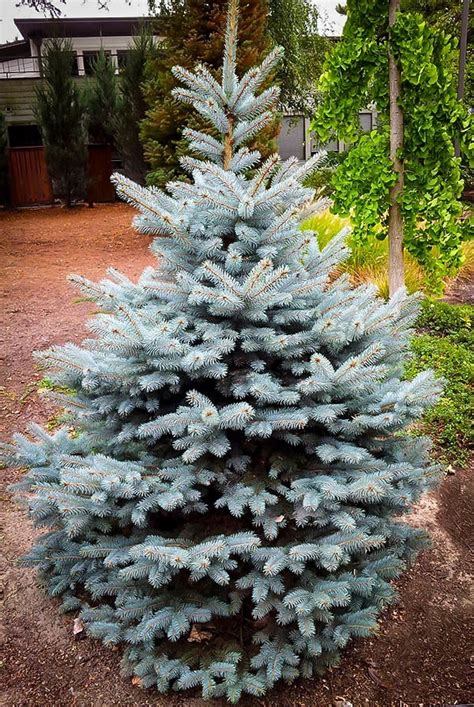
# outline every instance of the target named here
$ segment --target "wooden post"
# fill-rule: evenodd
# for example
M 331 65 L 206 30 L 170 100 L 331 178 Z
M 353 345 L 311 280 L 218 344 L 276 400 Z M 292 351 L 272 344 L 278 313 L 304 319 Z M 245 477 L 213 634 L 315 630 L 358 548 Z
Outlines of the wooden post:
M 401 73 L 391 50 L 389 48 L 389 91 L 390 113 L 390 156 L 397 179 L 389 194 L 390 200 L 388 223 L 389 253 L 389 293 L 392 297 L 404 284 L 403 233 L 403 222 L 399 200 L 404 184 L 404 171 L 403 162 L 399 155 L 403 147 L 404 135 L 404 127 L 403 114 L 399 101 L 401 93 Z M 400 0 L 389 0 L 389 28 L 394 25 L 397 13 L 400 9 Z

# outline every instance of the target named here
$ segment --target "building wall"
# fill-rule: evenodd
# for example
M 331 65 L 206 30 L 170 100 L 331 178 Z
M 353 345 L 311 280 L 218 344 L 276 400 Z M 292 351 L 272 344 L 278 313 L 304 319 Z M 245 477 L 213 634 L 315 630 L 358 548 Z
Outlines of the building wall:
M 341 140 L 335 139 L 324 145 L 320 144 L 310 130 L 310 119 L 302 115 L 287 115 L 282 118 L 281 129 L 278 138 L 278 146 L 280 155 L 283 160 L 295 155 L 299 161 L 304 161 L 323 148 L 329 152 L 345 152 L 346 146 Z M 362 131 L 369 132 L 376 126 L 376 112 L 368 109 L 359 113 L 359 121 Z
M 78 72 L 79 75 L 85 75 L 83 60 L 84 52 L 98 52 L 101 48 L 110 53 L 112 60 L 118 68 L 117 57 L 118 52 L 128 50 L 133 42 L 133 36 L 118 36 L 116 37 L 77 37 L 69 38 L 73 50 L 76 55 Z M 0 61 L 0 81 L 5 80 L 10 80 L 16 78 L 39 78 L 38 48 L 30 39 L 30 49 L 31 57 L 23 57 Z M 49 39 L 44 39 L 42 45 L 43 48 L 47 43 Z M 155 41 L 160 41 L 160 37 L 154 37 Z
M 22 57 L 5 60 L 0 62 L 0 109 L 4 112 L 7 126 L 24 125 L 35 125 L 34 108 L 36 102 L 35 89 L 40 79 L 39 64 L 36 45 L 30 41 L 31 57 Z M 133 36 L 118 36 L 114 37 L 76 37 L 69 39 L 76 54 L 78 81 L 83 81 L 86 74 L 84 66 L 84 52 L 97 52 L 102 48 L 109 53 L 118 70 L 118 52 L 125 51 L 133 44 Z M 43 48 L 48 40 L 44 39 Z M 161 40 L 157 36 L 156 41 Z
M 33 109 L 36 101 L 35 92 L 35 88 L 38 84 L 39 78 L 13 78 L 0 81 L 0 109 L 4 112 L 7 125 L 18 123 L 21 124 L 31 124 L 35 123 Z
M 40 79 L 39 65 L 36 46 L 31 42 L 31 57 L 22 57 L 0 62 L 0 109 L 4 112 L 7 126 L 22 125 L 34 125 L 36 121 L 34 115 L 34 107 L 36 102 L 35 89 Z M 71 38 L 71 43 L 76 56 L 78 76 L 77 81 L 84 81 L 81 77 L 85 76 L 83 57 L 84 51 L 98 51 L 102 48 L 110 53 L 118 68 L 117 57 L 117 52 L 129 49 L 134 37 L 128 36 L 120 37 L 89 37 Z M 43 45 L 49 40 L 44 40 Z
M 5 81 L 0 81 L 0 109 L 4 113 L 7 125 L 21 124 L 25 125 L 36 124 L 36 120 L 34 114 L 34 109 L 36 102 L 36 88 L 40 82 L 40 78 L 13 78 Z M 74 77 L 79 84 L 83 83 L 85 79 L 80 77 Z

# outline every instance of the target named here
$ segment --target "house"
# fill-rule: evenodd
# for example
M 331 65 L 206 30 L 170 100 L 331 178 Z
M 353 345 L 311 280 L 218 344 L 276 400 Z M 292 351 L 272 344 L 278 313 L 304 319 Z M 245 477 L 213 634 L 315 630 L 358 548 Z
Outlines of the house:
M 41 50 L 47 40 L 54 37 L 66 37 L 70 39 L 74 55 L 74 73 L 79 82 L 90 73 L 92 62 L 101 48 L 110 55 L 118 70 L 139 27 L 151 22 L 150 18 L 137 17 L 133 18 L 106 18 L 16 19 L 15 24 L 23 39 L 0 46 L 0 109 L 5 113 L 9 147 L 23 147 L 41 145 L 41 137 L 34 117 L 35 89 L 41 78 Z
M 288 114 L 282 117 L 282 124 L 279 136 L 279 151 L 282 159 L 286 159 L 291 156 L 295 156 L 302 161 L 306 160 L 321 149 L 325 149 L 329 152 L 343 152 L 347 149 L 345 143 L 341 140 L 335 139 L 326 144 L 321 145 L 314 134 L 310 130 L 311 119 L 301 114 L 291 115 Z M 363 132 L 370 132 L 376 125 L 376 111 L 367 109 L 359 113 L 359 120 L 360 126 Z
M 50 177 L 47 170 L 40 131 L 35 117 L 36 89 L 42 79 L 42 51 L 50 38 L 66 37 L 71 43 L 74 60 L 72 74 L 78 82 L 83 82 L 91 72 L 93 62 L 101 49 L 109 55 L 118 72 L 140 27 L 154 21 L 150 18 L 136 17 L 118 18 L 104 18 L 16 19 L 15 24 L 23 39 L 0 46 L 0 110 L 4 113 L 7 133 L 10 202 L 16 206 L 52 203 L 53 191 Z M 111 170 L 120 166 L 114 161 L 111 146 L 89 146 L 88 179 L 88 201 L 109 201 L 114 199 L 114 191 L 110 181 Z

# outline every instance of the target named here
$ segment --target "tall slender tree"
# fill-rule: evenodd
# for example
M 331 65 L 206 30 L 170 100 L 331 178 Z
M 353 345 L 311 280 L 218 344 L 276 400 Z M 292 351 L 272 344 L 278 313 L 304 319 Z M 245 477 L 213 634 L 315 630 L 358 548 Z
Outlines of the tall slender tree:
M 389 282 L 392 295 L 403 285 L 402 249 L 404 245 L 425 269 L 430 287 L 437 292 L 442 290 L 444 275 L 455 273 L 462 261 L 461 247 L 463 232 L 459 217 L 461 210 L 459 199 L 462 187 L 459 164 L 454 151 L 455 138 L 460 137 L 465 151 L 472 151 L 472 118 L 457 97 L 458 41 L 441 29 L 432 27 L 420 13 L 407 11 L 400 0 L 348 0 L 346 8 L 348 16 L 341 42 L 330 52 L 320 83 L 322 98 L 312 125 L 323 141 L 335 133 L 351 146 L 348 156 L 335 173 L 334 207 L 339 213 L 351 215 L 354 223 L 354 237 L 361 239 L 390 237 Z M 359 111 L 371 104 L 376 107 L 378 127 L 369 134 L 361 134 L 358 123 Z
M 116 123 L 119 107 L 119 91 L 115 65 L 110 55 L 101 48 L 92 64 L 92 74 L 86 85 L 85 93 L 88 115 L 88 121 L 89 141 L 95 143 L 107 143 L 112 145 L 115 143 Z
M 119 104 L 115 122 L 115 131 L 117 146 L 123 162 L 123 171 L 127 176 L 140 184 L 144 184 L 148 167 L 144 157 L 143 148 L 140 138 L 140 125 L 146 115 L 146 105 L 143 90 L 146 63 L 151 60 L 155 50 L 153 36 L 147 28 L 141 28 L 128 50 L 125 63 L 119 73 Z
M 401 72 L 392 47 L 389 47 L 388 57 L 389 61 L 389 150 L 395 178 L 389 192 L 388 225 L 389 253 L 389 293 L 393 294 L 404 285 L 404 258 L 403 254 L 404 242 L 403 232 L 404 228 L 400 199 L 403 193 L 404 179 L 404 165 L 402 155 L 404 140 L 404 123 L 403 110 L 401 104 Z M 400 0 L 389 0 L 389 29 L 395 25 L 397 14 L 400 10 Z
M 72 75 L 74 58 L 71 42 L 63 39 L 52 39 L 47 44 L 42 57 L 43 77 L 36 91 L 36 106 L 35 111 L 45 147 L 48 170 L 52 179 L 54 194 L 64 200 L 67 206 L 71 206 L 74 200 L 82 198 L 84 194 L 87 151 L 86 141 L 85 110 L 85 101 Z

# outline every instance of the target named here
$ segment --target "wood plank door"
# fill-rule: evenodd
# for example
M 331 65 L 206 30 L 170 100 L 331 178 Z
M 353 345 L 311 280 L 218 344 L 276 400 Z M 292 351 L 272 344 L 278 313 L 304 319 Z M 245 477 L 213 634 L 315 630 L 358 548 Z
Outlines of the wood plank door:
M 11 206 L 27 206 L 43 204 L 49 204 L 53 202 L 53 193 L 51 180 L 47 171 L 44 146 L 31 147 L 8 148 L 8 157 L 10 198 Z
M 89 203 L 98 203 L 113 202 L 115 199 L 115 190 L 110 180 L 112 172 L 112 146 L 104 144 L 90 144 L 88 148 L 88 174 L 87 199 Z

